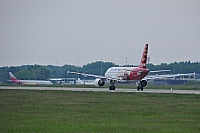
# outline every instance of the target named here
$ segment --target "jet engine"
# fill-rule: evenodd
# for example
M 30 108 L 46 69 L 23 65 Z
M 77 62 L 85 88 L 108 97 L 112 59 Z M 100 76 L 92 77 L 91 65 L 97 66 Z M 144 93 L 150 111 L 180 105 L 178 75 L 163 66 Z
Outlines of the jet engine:
M 97 78 L 98 79 L 95 79 L 94 83 L 96 87 L 99 87 L 104 85 L 105 83 L 106 82 L 101 79 Z

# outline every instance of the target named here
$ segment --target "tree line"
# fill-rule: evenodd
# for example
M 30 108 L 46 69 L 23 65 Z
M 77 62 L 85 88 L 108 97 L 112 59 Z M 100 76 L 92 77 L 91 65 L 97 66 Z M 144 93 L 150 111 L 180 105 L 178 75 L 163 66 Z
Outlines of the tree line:
M 8 72 L 12 72 L 18 79 L 30 79 L 34 80 L 35 79 L 42 80 L 46 80 L 50 78 L 77 78 L 77 75 L 68 74 L 68 70 L 71 71 L 93 74 L 98 75 L 104 74 L 108 68 L 115 66 L 120 66 L 110 62 L 104 62 L 98 61 L 96 62 L 91 63 L 81 66 L 83 67 L 80 67 L 72 65 L 56 66 L 50 65 L 45 66 L 39 65 L 28 65 L 4 67 L 0 67 L 0 82 L 3 83 L 8 81 L 9 77 Z M 184 62 L 176 62 L 168 64 L 166 63 L 161 63 L 160 65 L 148 64 L 147 63 L 147 68 L 151 70 L 171 70 L 171 71 L 167 73 L 172 73 L 174 74 L 179 73 L 192 73 L 194 72 L 200 74 L 200 63 L 198 62 L 194 62 L 186 61 Z M 133 65 L 127 65 L 130 66 L 135 66 Z

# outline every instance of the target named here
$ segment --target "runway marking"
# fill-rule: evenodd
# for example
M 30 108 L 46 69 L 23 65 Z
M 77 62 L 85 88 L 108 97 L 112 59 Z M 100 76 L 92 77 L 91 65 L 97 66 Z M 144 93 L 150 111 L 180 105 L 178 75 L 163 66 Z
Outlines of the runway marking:
M 22 87 L 6 86 L 0 86 L 0 89 L 11 89 L 11 90 L 13 89 L 20 90 L 18 89 L 23 90 L 58 90 L 75 91 L 84 91 L 101 92 L 122 92 L 129 93 L 133 92 L 142 93 L 168 93 L 185 94 L 200 94 L 200 90 L 174 90 L 168 89 L 170 90 L 162 89 L 144 89 L 144 91 L 138 91 L 135 89 L 130 89 L 116 88 L 116 90 L 114 91 L 110 91 L 109 89 L 105 88 L 72 88 L 56 87 Z

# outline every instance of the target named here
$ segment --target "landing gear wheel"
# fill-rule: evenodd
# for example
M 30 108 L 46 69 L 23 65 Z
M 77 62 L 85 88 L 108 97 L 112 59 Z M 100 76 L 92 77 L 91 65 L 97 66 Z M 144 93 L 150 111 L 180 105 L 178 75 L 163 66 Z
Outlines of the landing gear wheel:
M 140 87 L 138 85 L 137 90 L 140 91 Z
M 109 86 L 109 90 L 115 90 L 115 86 Z
M 143 87 L 138 86 L 137 89 L 139 92 L 140 90 L 143 91 Z

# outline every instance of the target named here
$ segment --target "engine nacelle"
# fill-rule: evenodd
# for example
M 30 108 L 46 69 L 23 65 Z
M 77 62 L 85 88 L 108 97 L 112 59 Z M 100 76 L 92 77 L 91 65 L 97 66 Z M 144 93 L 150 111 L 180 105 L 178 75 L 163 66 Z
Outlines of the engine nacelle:
M 96 87 L 99 87 L 105 85 L 105 81 L 101 80 L 103 79 L 96 78 L 98 79 L 95 79 L 94 83 Z

